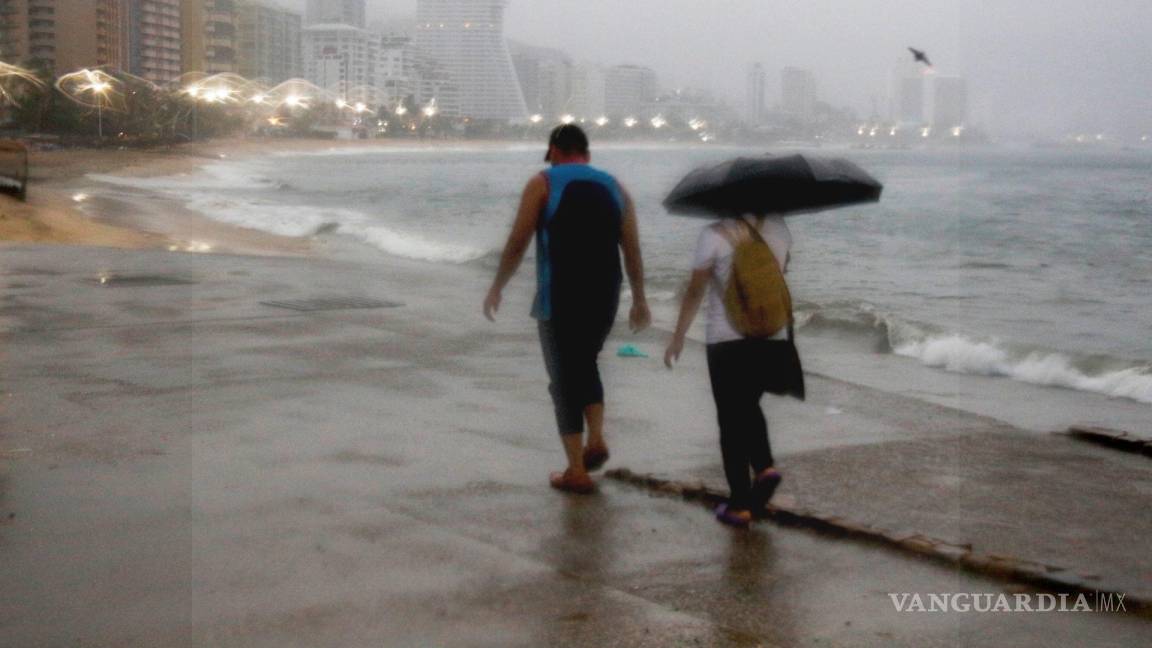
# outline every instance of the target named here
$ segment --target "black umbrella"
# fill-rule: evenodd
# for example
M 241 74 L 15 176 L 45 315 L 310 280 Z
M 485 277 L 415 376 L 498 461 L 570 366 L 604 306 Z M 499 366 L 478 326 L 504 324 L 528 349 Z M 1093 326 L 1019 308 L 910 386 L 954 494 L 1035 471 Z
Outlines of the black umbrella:
M 837 158 L 825 158 L 797 154 L 777 157 L 736 158 L 717 165 L 698 169 L 685 176 L 663 202 L 670 213 L 730 217 L 746 214 L 790 214 L 814 212 L 853 204 L 879 201 L 883 186 L 851 161 Z

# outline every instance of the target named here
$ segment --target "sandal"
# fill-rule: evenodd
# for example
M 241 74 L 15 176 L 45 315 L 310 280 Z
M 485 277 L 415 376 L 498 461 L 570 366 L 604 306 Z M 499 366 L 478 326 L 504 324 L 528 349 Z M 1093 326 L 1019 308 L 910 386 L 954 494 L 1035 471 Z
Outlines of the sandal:
M 748 510 L 733 509 L 729 504 L 725 503 L 717 506 L 714 512 L 717 520 L 727 525 L 739 528 L 747 528 L 751 521 L 751 514 Z
M 566 492 L 585 495 L 595 492 L 595 484 L 590 477 L 577 478 L 570 475 L 569 471 L 555 472 L 550 475 L 550 484 L 552 488 Z
M 590 447 L 584 450 L 583 459 L 586 470 L 590 472 L 598 470 L 603 467 L 608 460 L 610 456 L 607 448 L 594 448 Z
M 758 512 L 763 510 L 769 502 L 782 481 L 782 474 L 774 468 L 770 468 L 765 472 L 756 477 L 752 487 L 752 498 L 753 510 Z

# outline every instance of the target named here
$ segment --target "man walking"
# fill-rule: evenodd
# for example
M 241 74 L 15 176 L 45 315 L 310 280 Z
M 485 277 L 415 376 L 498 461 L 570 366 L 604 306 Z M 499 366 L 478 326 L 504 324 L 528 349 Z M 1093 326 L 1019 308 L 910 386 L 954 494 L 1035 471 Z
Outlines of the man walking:
M 620 251 L 632 290 L 631 329 L 638 332 L 651 322 L 644 289 L 643 268 L 635 210 L 630 196 L 612 176 L 591 166 L 587 135 L 577 125 L 563 125 L 551 131 L 546 159 L 553 166 L 528 181 L 497 274 L 483 304 L 485 316 L 492 321 L 502 299 L 502 290 L 515 273 L 532 238 L 536 237 L 537 289 L 532 311 L 538 327 L 558 428 L 569 464 L 565 471 L 552 474 L 550 481 L 554 489 L 587 494 L 595 489 L 588 472 L 599 469 L 610 456 L 603 432 L 604 394 L 596 360 L 613 325 L 618 308 L 622 278 Z M 585 423 L 588 433 L 584 443 Z

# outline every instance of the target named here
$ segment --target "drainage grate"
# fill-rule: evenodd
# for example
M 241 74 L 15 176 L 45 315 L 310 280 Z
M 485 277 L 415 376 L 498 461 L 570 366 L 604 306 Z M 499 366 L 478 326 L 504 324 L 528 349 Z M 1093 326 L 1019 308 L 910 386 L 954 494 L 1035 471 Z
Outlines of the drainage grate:
M 196 284 L 196 281 L 168 275 L 103 275 L 93 278 L 84 280 L 99 286 L 112 287 L 142 287 L 188 285 Z
M 269 301 L 261 302 L 262 305 L 305 312 L 340 310 L 394 308 L 404 306 L 401 302 L 383 301 L 368 298 L 346 297 L 325 297 L 309 299 Z

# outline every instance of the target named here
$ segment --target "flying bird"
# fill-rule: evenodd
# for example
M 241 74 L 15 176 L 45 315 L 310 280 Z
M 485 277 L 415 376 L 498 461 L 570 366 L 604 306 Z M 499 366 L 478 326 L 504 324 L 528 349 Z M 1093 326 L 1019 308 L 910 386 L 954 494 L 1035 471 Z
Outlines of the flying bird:
M 914 57 L 915 62 L 920 62 L 924 63 L 927 67 L 934 67 L 924 51 L 919 50 L 912 47 L 907 47 Z

